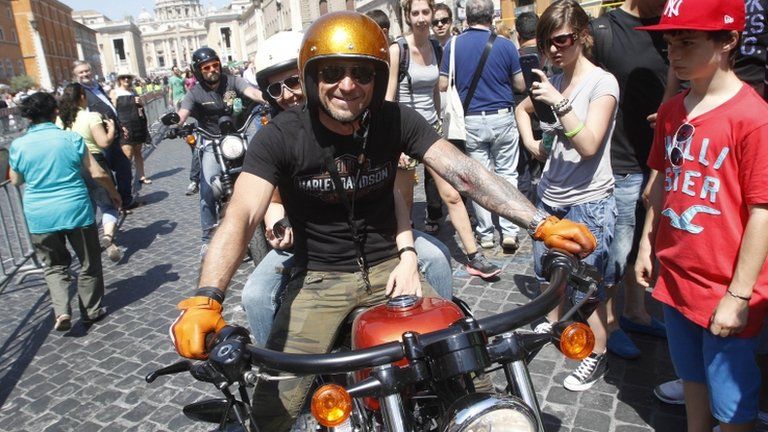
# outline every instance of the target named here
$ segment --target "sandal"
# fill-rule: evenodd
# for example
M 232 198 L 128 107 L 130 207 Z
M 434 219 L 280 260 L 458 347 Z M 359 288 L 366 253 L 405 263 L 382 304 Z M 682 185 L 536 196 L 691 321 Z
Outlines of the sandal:
M 429 220 L 425 220 L 425 223 L 424 232 L 430 234 L 438 234 L 440 230 L 440 226 L 438 221 L 427 219 Z
M 63 314 L 56 317 L 54 325 L 54 329 L 57 331 L 67 331 L 71 329 L 71 316 L 68 314 Z
M 114 240 L 114 239 L 113 235 L 106 234 L 101 237 L 100 242 L 101 247 L 103 250 L 108 248 L 109 246 L 113 244 Z
M 154 183 L 152 181 L 152 180 L 145 177 L 143 177 L 139 180 L 142 184 L 147 185 Z

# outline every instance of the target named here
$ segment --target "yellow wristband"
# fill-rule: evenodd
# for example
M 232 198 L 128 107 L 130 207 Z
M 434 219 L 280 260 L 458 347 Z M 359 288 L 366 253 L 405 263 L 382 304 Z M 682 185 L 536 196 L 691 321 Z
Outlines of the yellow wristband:
M 578 126 L 572 131 L 570 131 L 564 132 L 564 135 L 568 138 L 572 138 L 582 131 L 585 126 L 583 122 L 580 122 Z

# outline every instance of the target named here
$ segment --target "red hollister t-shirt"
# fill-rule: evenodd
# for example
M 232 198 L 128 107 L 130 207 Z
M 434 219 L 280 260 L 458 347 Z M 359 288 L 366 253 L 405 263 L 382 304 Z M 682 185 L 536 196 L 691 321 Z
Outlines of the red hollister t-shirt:
M 748 206 L 768 203 L 768 106 L 751 87 L 745 85 L 734 97 L 712 110 L 689 120 L 684 104 L 685 91 L 660 107 L 653 145 L 647 164 L 663 175 L 665 191 L 655 243 L 656 256 L 662 265 L 653 297 L 677 309 L 692 321 L 706 328 L 719 301 L 725 295 L 734 273 L 743 236 L 749 216 Z M 768 266 L 764 264 L 751 298 L 747 327 L 737 336 L 752 337 L 759 333 L 768 309 Z M 674 167 L 668 159 L 676 131 L 686 121 L 696 128 L 690 138 L 677 141 L 685 156 L 680 167 Z

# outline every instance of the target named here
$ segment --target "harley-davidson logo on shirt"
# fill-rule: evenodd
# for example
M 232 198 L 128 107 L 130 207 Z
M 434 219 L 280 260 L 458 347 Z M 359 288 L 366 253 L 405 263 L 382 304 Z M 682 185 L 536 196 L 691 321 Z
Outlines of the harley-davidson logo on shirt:
M 339 199 L 330 173 L 324 170 L 321 174 L 302 176 L 297 177 L 294 181 L 298 190 L 310 195 L 317 197 L 328 203 L 338 203 Z M 357 198 L 361 198 L 385 185 L 388 178 L 394 174 L 391 162 L 387 162 L 381 166 L 371 167 L 370 160 L 366 160 L 363 165 L 358 182 Z M 351 199 L 353 191 L 354 179 L 357 163 L 355 155 L 345 154 L 335 159 L 336 166 L 344 189 Z

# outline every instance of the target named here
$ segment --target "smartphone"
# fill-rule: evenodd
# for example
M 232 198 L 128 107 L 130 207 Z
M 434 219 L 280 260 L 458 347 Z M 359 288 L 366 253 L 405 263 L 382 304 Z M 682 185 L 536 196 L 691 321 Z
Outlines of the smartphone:
M 528 90 L 530 97 L 530 90 L 534 82 L 541 82 L 540 76 L 532 72 L 533 69 L 537 69 L 541 70 L 541 65 L 537 54 L 527 54 L 520 57 L 520 63 L 526 87 Z M 556 123 L 557 119 L 551 107 L 545 103 L 531 98 L 535 112 L 540 121 L 547 123 Z
M 272 227 L 273 234 L 278 240 L 282 240 L 284 238 L 285 234 L 287 228 L 291 227 L 290 221 L 287 216 L 274 223 L 273 228 Z

